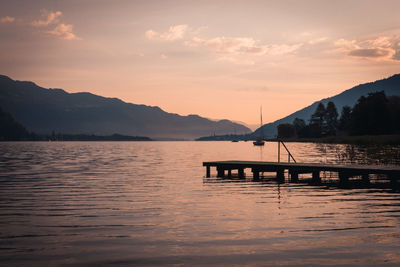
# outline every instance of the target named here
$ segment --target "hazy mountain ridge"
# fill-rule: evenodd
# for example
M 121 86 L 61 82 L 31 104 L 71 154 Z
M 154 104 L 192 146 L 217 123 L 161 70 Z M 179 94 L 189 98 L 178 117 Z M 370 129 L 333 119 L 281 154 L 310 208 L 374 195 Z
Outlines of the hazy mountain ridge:
M 350 89 L 346 90 L 341 93 L 334 96 L 317 101 L 310 105 L 285 117 L 274 122 L 262 125 L 264 137 L 268 138 L 273 137 L 277 134 L 277 125 L 284 123 L 292 123 L 296 117 L 303 119 L 307 122 L 315 111 L 316 108 L 319 102 L 326 104 L 330 101 L 334 102 L 337 108 L 340 117 L 340 114 L 343 106 L 348 106 L 352 107 L 357 101 L 361 96 L 365 96 L 371 93 L 379 91 L 385 91 L 387 96 L 396 95 L 400 95 L 400 74 L 396 74 L 388 78 L 379 80 L 372 82 L 367 83 L 363 84 L 360 84 Z M 261 128 L 258 128 L 251 136 L 256 137 L 260 135 Z
M 6 76 L 0 75 L 0 106 L 9 113 L 28 130 L 40 133 L 49 133 L 53 131 L 72 134 L 85 134 L 108 135 L 116 133 L 134 136 L 148 136 L 154 138 L 194 139 L 201 136 L 213 134 L 231 134 L 235 128 L 237 132 L 251 132 L 247 127 L 227 120 L 214 121 L 195 115 L 181 116 L 177 114 L 168 113 L 157 107 L 128 103 L 116 98 L 108 98 L 85 92 L 79 93 L 69 93 L 61 89 L 45 89 L 31 82 L 21 81 L 15 81 Z

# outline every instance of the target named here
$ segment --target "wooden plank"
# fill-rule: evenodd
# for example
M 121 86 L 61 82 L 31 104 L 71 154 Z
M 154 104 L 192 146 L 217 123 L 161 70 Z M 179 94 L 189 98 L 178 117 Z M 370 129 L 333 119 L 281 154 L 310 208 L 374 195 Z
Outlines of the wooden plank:
M 216 167 L 220 170 L 219 174 L 221 174 L 222 170 L 240 170 L 248 168 L 262 172 L 273 172 L 283 170 L 289 170 L 290 173 L 313 173 L 323 171 L 329 171 L 341 173 L 346 173 L 346 176 L 354 176 L 359 175 L 363 176 L 371 174 L 384 174 L 388 175 L 394 179 L 400 179 L 400 166 L 392 165 L 359 165 L 351 164 L 347 165 L 339 164 L 306 163 L 289 163 L 275 162 L 253 161 L 245 161 L 232 160 L 228 161 L 223 161 L 203 162 L 203 166 L 210 167 Z

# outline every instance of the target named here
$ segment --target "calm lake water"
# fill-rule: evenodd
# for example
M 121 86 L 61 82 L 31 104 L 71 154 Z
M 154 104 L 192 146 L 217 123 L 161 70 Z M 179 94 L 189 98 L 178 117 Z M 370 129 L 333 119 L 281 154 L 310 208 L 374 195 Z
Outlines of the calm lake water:
M 114 264 L 136 266 L 148 265 L 229 266 L 302 266 L 319 265 L 400 266 L 400 193 L 394 189 L 378 186 L 341 188 L 330 185 L 312 185 L 305 183 L 289 183 L 279 184 L 272 179 L 252 182 L 249 170 L 246 180 L 206 178 L 202 161 L 237 159 L 275 161 L 277 156 L 277 143 L 268 143 L 262 148 L 253 146 L 251 142 L 22 142 L 18 143 L 0 143 L 0 266 L 43 265 L 93 265 L 97 266 Z M 321 145 L 306 143 L 286 143 L 298 162 L 348 162 L 390 164 L 400 164 L 400 147 L 354 147 L 342 145 Z

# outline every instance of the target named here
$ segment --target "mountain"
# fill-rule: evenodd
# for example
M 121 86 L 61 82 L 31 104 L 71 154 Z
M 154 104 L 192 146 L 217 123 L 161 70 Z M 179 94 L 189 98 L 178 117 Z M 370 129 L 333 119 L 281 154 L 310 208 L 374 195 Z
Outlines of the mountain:
M 181 116 L 177 114 L 168 113 L 157 107 L 127 103 L 115 98 L 107 98 L 89 93 L 68 93 L 61 89 L 45 89 L 32 82 L 13 80 L 6 76 L 0 75 L 0 107 L 11 114 L 15 119 L 30 131 L 40 134 L 48 134 L 54 131 L 66 134 L 82 134 L 111 135 L 115 133 L 132 136 L 146 136 L 156 139 L 194 139 L 201 136 L 214 134 L 230 134 L 235 131 L 242 133 L 249 133 L 250 129 L 240 124 L 225 120 L 214 121 L 195 115 Z
M 11 141 L 28 139 L 30 136 L 29 132 L 20 124 L 14 120 L 14 118 L 9 113 L 5 112 L 0 108 L 0 141 Z
M 353 107 L 361 96 L 365 96 L 371 93 L 379 91 L 385 91 L 386 96 L 400 95 L 400 74 L 396 74 L 388 78 L 368 83 L 358 85 L 339 94 L 332 97 L 327 98 L 317 101 L 310 105 L 283 118 L 271 123 L 266 124 L 262 126 L 264 137 L 268 138 L 276 136 L 277 132 L 277 125 L 284 123 L 292 123 L 296 117 L 305 120 L 307 124 L 311 116 L 315 111 L 318 104 L 320 102 L 324 103 L 325 106 L 330 101 L 334 102 L 340 117 L 341 111 L 343 106 L 348 106 Z M 260 135 L 261 128 L 260 126 L 252 135 L 253 138 Z

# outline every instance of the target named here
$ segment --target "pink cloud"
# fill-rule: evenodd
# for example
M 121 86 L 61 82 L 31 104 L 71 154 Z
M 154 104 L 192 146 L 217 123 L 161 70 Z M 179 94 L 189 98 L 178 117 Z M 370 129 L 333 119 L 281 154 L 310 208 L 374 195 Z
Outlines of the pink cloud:
M 0 19 L 0 23 L 10 23 L 15 21 L 15 18 L 14 17 L 6 16 L 5 17 L 1 17 Z
M 70 24 L 66 24 L 60 23 L 62 24 L 59 24 L 52 30 L 46 32 L 46 33 L 57 37 L 61 39 L 68 40 L 75 40 L 79 39 L 72 31 L 73 26 Z
M 400 60 L 400 47 L 399 43 L 400 37 L 394 35 L 392 36 L 381 36 L 374 39 L 369 39 L 361 41 L 353 40 L 347 40 L 343 39 L 337 40 L 334 44 L 338 47 L 338 51 L 342 52 L 350 56 L 368 59 L 386 61 Z
M 45 10 L 42 10 L 42 15 L 43 19 L 34 21 L 32 23 L 33 26 L 39 27 L 48 26 L 48 25 L 58 23 L 59 19 L 59 18 L 62 14 L 62 12 L 60 11 L 53 12 Z
M 202 39 L 195 36 L 192 40 L 185 42 L 185 45 L 193 47 L 203 47 L 213 52 L 223 54 L 241 54 L 264 55 L 280 55 L 292 53 L 302 46 L 302 44 L 295 44 L 291 45 L 283 44 L 261 45 L 253 38 L 241 37 L 218 37 L 210 39 Z
M 149 30 L 145 32 L 145 35 L 147 39 L 151 40 L 158 36 L 159 34 L 156 32 L 152 30 Z
M 183 24 L 181 25 L 177 25 L 169 27 L 168 31 L 161 33 L 159 33 L 150 29 L 151 30 L 146 31 L 145 34 L 146 38 L 150 40 L 158 38 L 158 39 L 166 41 L 173 41 L 181 39 L 183 39 L 185 34 L 188 30 L 189 29 L 188 25 Z

